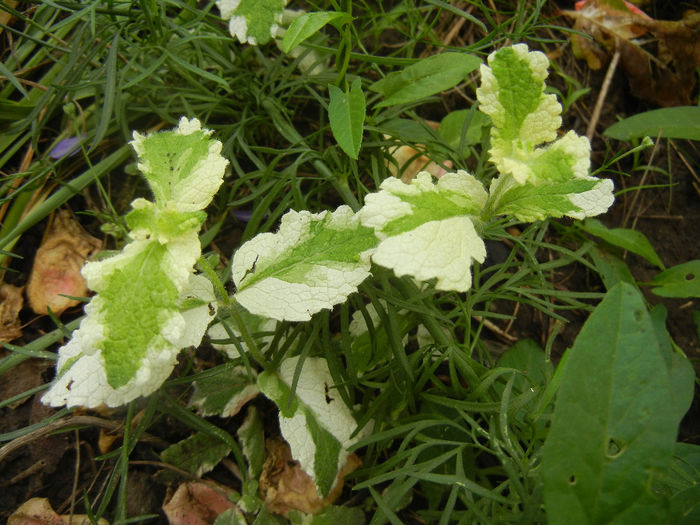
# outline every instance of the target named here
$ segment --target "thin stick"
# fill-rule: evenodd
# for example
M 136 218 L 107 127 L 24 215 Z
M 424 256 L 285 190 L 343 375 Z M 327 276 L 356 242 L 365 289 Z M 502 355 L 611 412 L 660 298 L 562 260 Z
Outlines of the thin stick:
M 591 141 L 595 132 L 595 129 L 597 125 L 605 98 L 609 89 L 612 79 L 621 55 L 618 49 L 614 53 L 610 63 L 595 105 L 586 133 L 587 138 Z

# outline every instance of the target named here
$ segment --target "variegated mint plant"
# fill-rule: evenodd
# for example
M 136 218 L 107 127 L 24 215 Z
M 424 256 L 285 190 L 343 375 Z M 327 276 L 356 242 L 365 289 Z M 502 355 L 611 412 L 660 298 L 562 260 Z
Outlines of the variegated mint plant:
M 477 90 L 480 109 L 492 119 L 490 157 L 500 174 L 491 181 L 488 191 L 478 179 L 463 170 L 445 174 L 437 181 L 426 171 L 407 184 L 393 177 L 384 181 L 377 192 L 367 196 L 363 207 L 354 215 L 348 207 L 320 214 L 292 211 L 283 217 L 279 231 L 274 234 L 264 233 L 244 244 L 234 255 L 232 277 L 238 289 L 236 299 L 253 313 L 281 320 L 304 320 L 319 311 L 344 301 L 370 273 L 370 262 L 392 269 L 399 276 L 408 275 L 421 281 L 435 280 L 436 289 L 464 292 L 471 287 L 471 263 L 484 261 L 487 252 L 481 235 L 485 225 L 499 216 L 512 216 L 524 222 L 564 216 L 580 219 L 604 213 L 614 201 L 612 181 L 590 176 L 590 145 L 587 139 L 571 131 L 558 138 L 562 108 L 555 96 L 544 92 L 548 61 L 543 53 L 529 51 L 525 44 L 502 48 L 488 57 L 488 65 L 481 65 L 482 84 Z
M 214 314 L 208 306 L 215 300 L 211 281 L 192 272 L 201 252 L 198 233 L 206 215 L 204 211 L 221 184 L 227 162 L 220 154 L 222 143 L 210 138 L 211 131 L 201 129 L 198 119 L 189 120 L 183 117 L 175 130 L 144 135 L 134 132 L 132 144 L 138 156 L 138 167 L 148 182 L 154 196 L 153 202 L 140 198 L 133 201 L 132 210 L 126 217 L 132 241 L 116 256 L 86 264 L 82 271 L 90 289 L 98 292 L 84 309 L 87 315 L 66 345 L 60 348 L 57 365 L 57 378 L 41 401 L 52 406 L 118 406 L 156 390 L 172 372 L 177 354 L 182 348 L 199 344 Z

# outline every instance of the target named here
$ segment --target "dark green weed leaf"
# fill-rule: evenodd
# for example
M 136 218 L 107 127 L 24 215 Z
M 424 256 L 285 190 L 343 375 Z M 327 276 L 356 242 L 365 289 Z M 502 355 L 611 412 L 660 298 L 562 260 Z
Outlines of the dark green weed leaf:
M 451 88 L 466 80 L 467 75 L 482 63 L 478 57 L 464 53 L 448 52 L 429 57 L 421 60 L 401 71 L 391 73 L 371 86 L 370 89 L 383 95 L 386 99 L 375 107 L 384 107 L 418 101 Z
M 610 290 L 619 282 L 625 282 L 634 285 L 636 282 L 628 266 L 624 260 L 609 252 L 598 247 L 594 247 L 590 250 L 589 254 L 605 286 L 606 290 Z
M 344 92 L 336 86 L 329 86 L 330 102 L 328 110 L 331 129 L 336 140 L 342 149 L 353 159 L 357 159 L 361 145 L 366 106 L 364 94 L 361 87 L 361 80 L 356 78 L 348 92 Z
M 656 275 L 650 285 L 657 286 L 651 290 L 654 294 L 664 297 L 683 298 L 696 297 L 700 297 L 700 260 L 692 260 L 672 267 Z
M 164 462 L 173 465 L 198 477 L 207 472 L 211 471 L 231 450 L 227 445 L 218 439 L 202 432 L 197 432 L 188 438 L 170 446 L 162 452 L 161 457 Z
M 642 257 L 664 271 L 665 267 L 653 247 L 644 234 L 636 230 L 620 228 L 615 228 L 609 229 L 597 219 L 588 218 L 585 222 L 578 224 L 584 231 L 602 239 L 610 244 L 634 253 Z
M 287 30 L 281 42 L 281 49 L 288 54 L 291 50 L 316 33 L 322 28 L 329 23 L 343 23 L 348 21 L 352 18 L 348 14 L 341 12 L 315 12 L 305 13 L 296 18 L 291 24 Z
M 603 135 L 620 140 L 627 140 L 641 138 L 645 136 L 682 139 L 693 140 L 700 140 L 700 106 L 681 106 L 653 110 L 638 114 L 620 121 L 605 130 Z
M 678 412 L 668 408 L 674 404 L 672 373 L 660 346 L 657 332 L 639 291 L 629 284 L 620 283 L 611 289 L 586 322 L 569 354 L 554 412 L 551 429 L 544 448 L 542 468 L 545 504 L 550 524 L 661 523 L 668 514 L 668 501 L 649 491 L 652 478 L 668 470 L 680 419 Z

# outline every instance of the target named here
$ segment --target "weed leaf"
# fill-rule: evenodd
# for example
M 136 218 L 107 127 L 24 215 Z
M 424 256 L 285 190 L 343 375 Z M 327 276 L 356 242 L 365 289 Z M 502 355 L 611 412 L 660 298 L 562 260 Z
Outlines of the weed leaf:
M 329 23 L 335 23 L 335 25 L 350 20 L 350 17 L 345 13 L 324 11 L 326 12 L 315 12 L 305 13 L 294 19 L 294 20 L 286 31 L 281 43 L 281 49 L 288 54 L 291 50 L 316 33 L 322 28 Z
M 620 140 L 628 140 L 641 138 L 646 136 L 692 140 L 700 140 L 700 106 L 680 106 L 657 109 L 638 114 L 620 121 L 607 128 L 604 132 L 605 136 Z
M 366 105 L 364 95 L 362 91 L 360 78 L 356 78 L 348 92 L 344 93 L 336 86 L 329 86 L 330 103 L 328 111 L 331 129 L 336 140 L 343 150 L 353 159 L 357 159 L 361 144 Z
M 648 490 L 652 477 L 665 472 L 669 466 L 680 419 L 678 412 L 669 409 L 674 403 L 670 370 L 659 345 L 654 325 L 639 291 L 629 284 L 621 283 L 611 289 L 586 322 L 569 353 L 552 421 L 552 426 L 543 451 L 543 477 L 545 502 L 549 523 L 575 524 L 661 522 L 666 513 L 666 503 Z
M 401 71 L 390 73 L 384 78 L 374 83 L 370 89 L 383 95 L 386 99 L 375 106 L 383 107 L 414 102 L 418 101 L 451 88 L 466 80 L 466 76 L 478 67 L 481 62 L 479 58 L 465 53 L 448 52 L 429 57 L 421 60 Z

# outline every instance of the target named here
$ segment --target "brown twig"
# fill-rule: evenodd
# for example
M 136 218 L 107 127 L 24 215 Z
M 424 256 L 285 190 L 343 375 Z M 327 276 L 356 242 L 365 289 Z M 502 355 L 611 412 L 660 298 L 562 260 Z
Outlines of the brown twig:
M 616 49 L 611 60 L 602 85 L 588 125 L 586 135 L 591 142 L 599 119 L 603 104 L 606 97 L 621 55 L 620 51 Z

